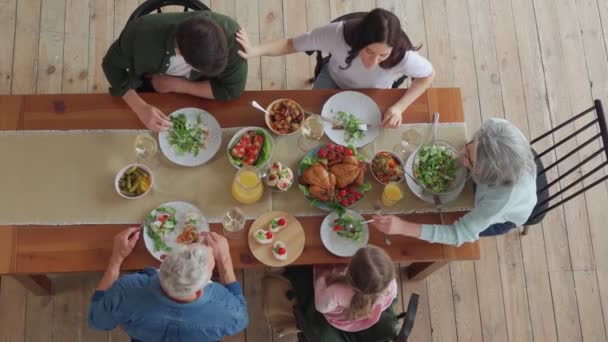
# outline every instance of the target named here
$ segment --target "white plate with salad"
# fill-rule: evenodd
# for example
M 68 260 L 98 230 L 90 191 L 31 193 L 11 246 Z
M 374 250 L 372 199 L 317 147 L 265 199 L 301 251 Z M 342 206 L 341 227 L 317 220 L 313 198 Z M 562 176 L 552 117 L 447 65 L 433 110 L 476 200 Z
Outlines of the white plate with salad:
M 159 144 L 162 152 L 169 160 L 179 165 L 186 166 L 198 166 L 203 164 L 210 160 L 218 152 L 221 145 L 222 130 L 219 124 L 215 118 L 209 113 L 201 109 L 195 108 L 182 108 L 170 114 L 169 117 L 173 124 L 173 128 L 159 134 Z
M 328 137 L 335 143 L 346 146 L 351 145 L 357 148 L 365 146 L 372 142 L 379 135 L 382 116 L 379 108 L 372 98 L 362 93 L 354 91 L 344 91 L 334 95 L 327 100 L 322 109 L 321 115 L 326 118 L 341 125 L 345 129 L 336 129 L 332 128 L 332 124 L 328 122 L 324 122 L 324 130 Z M 366 130 L 360 130 L 359 124 L 368 124 L 373 125 Z
M 187 202 L 175 201 L 165 203 L 151 211 L 146 217 L 142 225 L 144 233 L 144 242 L 147 249 L 157 260 L 162 261 L 176 246 L 202 242 L 203 238 L 200 232 L 209 231 L 208 222 L 197 207 Z
M 326 216 L 321 225 L 320 233 L 322 242 L 327 250 L 333 254 L 342 257 L 350 257 L 354 255 L 358 249 L 367 245 L 369 237 L 369 229 L 363 217 L 353 210 L 346 209 L 345 211 L 335 211 Z M 352 223 L 354 227 L 351 229 L 347 229 L 348 223 Z

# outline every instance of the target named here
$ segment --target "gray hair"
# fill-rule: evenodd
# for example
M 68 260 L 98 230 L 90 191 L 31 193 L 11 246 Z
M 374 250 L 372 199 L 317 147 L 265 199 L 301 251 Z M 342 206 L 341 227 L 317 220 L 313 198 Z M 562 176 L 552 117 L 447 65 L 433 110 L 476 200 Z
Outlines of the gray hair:
M 209 247 L 199 244 L 193 244 L 187 246 L 175 248 L 162 263 L 160 268 L 159 279 L 161 287 L 169 296 L 179 298 L 188 296 L 193 294 L 200 290 L 209 282 L 211 275 L 207 265 L 212 257 Z
M 474 180 L 479 183 L 491 186 L 510 186 L 516 184 L 524 174 L 536 174 L 536 167 L 531 148 L 527 140 L 521 131 L 516 126 L 503 119 L 493 118 L 484 122 L 475 136 L 476 143 L 477 141 L 473 176 Z

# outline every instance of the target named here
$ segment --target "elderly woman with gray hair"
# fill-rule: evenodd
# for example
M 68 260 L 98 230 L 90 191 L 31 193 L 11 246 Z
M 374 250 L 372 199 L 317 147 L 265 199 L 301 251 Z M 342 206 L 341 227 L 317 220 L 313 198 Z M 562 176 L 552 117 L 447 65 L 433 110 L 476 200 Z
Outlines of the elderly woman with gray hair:
M 215 233 L 205 233 L 206 245 L 194 244 L 178 249 L 174 249 L 162 263 L 159 270 L 147 268 L 140 272 L 119 277 L 120 266 L 125 258 L 129 255 L 139 238 L 141 230 L 137 227 L 132 227 L 116 235 L 112 255 L 107 269 L 92 298 L 89 314 L 89 324 L 92 328 L 102 330 L 111 330 L 120 325 L 134 341 L 152 342 L 157 341 L 220 341 L 224 336 L 236 334 L 248 325 L 248 312 L 240 284 L 236 280 L 229 252 L 228 243 L 224 237 Z M 213 282 L 209 279 L 216 265 L 218 269 L 220 283 Z
M 474 241 L 484 236 L 491 236 L 503 234 L 516 227 L 524 224 L 530 216 L 537 201 L 536 190 L 536 166 L 531 148 L 526 138 L 517 127 L 503 119 L 492 118 L 484 122 L 472 140 L 461 151 L 464 165 L 468 168 L 476 185 L 475 207 L 454 224 L 446 225 L 419 224 L 406 221 L 392 215 L 376 216 L 373 225 L 379 230 L 387 234 L 398 234 L 417 238 L 428 241 L 459 246 L 464 243 Z

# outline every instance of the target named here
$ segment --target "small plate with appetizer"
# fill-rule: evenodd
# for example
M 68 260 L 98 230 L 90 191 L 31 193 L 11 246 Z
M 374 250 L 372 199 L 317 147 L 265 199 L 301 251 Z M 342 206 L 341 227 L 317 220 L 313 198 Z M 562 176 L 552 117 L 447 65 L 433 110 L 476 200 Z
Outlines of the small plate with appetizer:
M 203 164 L 212 159 L 219 150 L 221 143 L 222 132 L 219 124 L 215 118 L 209 113 L 201 109 L 195 108 L 183 108 L 170 113 L 169 118 L 173 125 L 171 129 L 159 133 L 159 142 L 160 148 L 163 153 L 168 159 L 176 164 L 184 166 L 198 166 Z
M 236 132 L 228 143 L 227 154 L 229 162 L 238 169 L 244 166 L 254 166 L 258 168 L 262 168 L 268 164 L 273 154 L 274 144 L 272 137 L 268 131 L 259 127 L 246 127 Z
M 197 207 L 187 202 L 174 201 L 165 203 L 151 211 L 146 217 L 142 225 L 144 232 L 144 242 L 147 249 L 157 260 L 162 261 L 176 246 L 202 242 L 203 238 L 200 232 L 209 231 L 208 222 Z
M 364 219 L 361 215 L 354 211 L 348 209 L 342 214 L 335 211 L 326 216 L 321 225 L 320 233 L 322 242 L 326 249 L 335 255 L 342 257 L 350 257 L 355 254 L 358 249 L 367 245 L 369 237 L 369 231 L 368 226 Z M 348 229 L 350 223 L 353 227 Z
M 374 141 L 379 134 L 382 120 L 382 115 L 378 106 L 373 99 L 362 93 L 354 91 L 344 91 L 334 95 L 327 100 L 323 106 L 321 115 L 326 119 L 324 123 L 324 129 L 327 136 L 335 143 L 341 145 L 352 145 L 357 148 L 365 146 Z M 361 130 L 361 125 L 368 125 L 366 130 Z M 336 130 L 336 126 L 341 128 Z
M 267 266 L 276 267 L 280 267 L 288 265 L 294 262 L 301 254 L 304 248 L 305 242 L 305 236 L 303 228 L 300 222 L 292 215 L 286 212 L 278 211 L 274 211 L 263 214 L 256 219 L 251 226 L 248 235 L 248 244 L 251 251 L 255 258 Z

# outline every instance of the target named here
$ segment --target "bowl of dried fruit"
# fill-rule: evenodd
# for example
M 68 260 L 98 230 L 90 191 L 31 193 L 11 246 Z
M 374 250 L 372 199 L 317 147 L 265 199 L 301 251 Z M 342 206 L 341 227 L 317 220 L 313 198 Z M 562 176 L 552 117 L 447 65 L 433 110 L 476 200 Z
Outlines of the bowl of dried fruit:
M 302 122 L 304 119 L 304 111 L 298 103 L 290 99 L 283 98 L 274 101 L 268 106 L 266 110 L 270 115 L 266 114 L 265 119 L 267 125 L 271 131 L 278 135 L 290 135 L 300 130 Z

